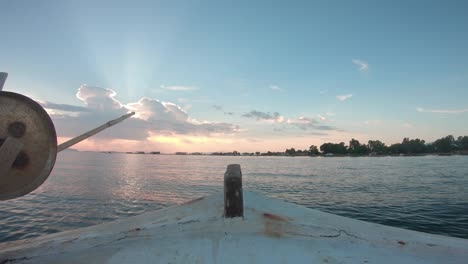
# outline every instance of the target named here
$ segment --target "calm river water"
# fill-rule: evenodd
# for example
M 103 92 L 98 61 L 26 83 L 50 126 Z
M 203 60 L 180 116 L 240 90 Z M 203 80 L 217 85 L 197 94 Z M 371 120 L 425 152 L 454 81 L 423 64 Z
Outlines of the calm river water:
M 336 157 L 332 158 L 286 157 L 230 157 L 110 154 L 75 152 L 65 152 L 59 154 L 54 171 L 45 183 L 33 193 L 18 199 L 0 202 L 0 242 L 15 240 L 97 224 L 143 213 L 182 203 L 195 198 L 222 191 L 224 170 L 229 163 L 241 163 L 245 189 L 339 215 L 403 228 L 444 235 L 468 238 L 468 156 L 380 157 Z

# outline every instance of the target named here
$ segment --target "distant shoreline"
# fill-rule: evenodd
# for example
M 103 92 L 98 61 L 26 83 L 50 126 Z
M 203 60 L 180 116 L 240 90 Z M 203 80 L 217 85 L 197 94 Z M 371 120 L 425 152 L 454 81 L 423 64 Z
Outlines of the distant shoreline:
M 312 157 L 310 158 L 319 157 L 327 158 L 344 157 L 377 157 L 375 158 L 384 157 L 411 157 L 434 156 L 468 156 L 468 152 L 439 153 L 432 153 L 410 154 L 383 154 L 365 155 L 337 154 L 329 155 L 325 154 L 313 155 L 290 155 L 286 154 L 278 155 L 270 155 L 263 153 L 259 155 L 250 155 L 245 154 L 235 155 L 231 153 L 216 154 L 210 153 L 187 153 L 183 154 L 171 153 L 165 153 L 137 152 L 131 152 L 109 151 L 79 151 L 75 150 L 74 152 L 89 152 L 107 154 L 117 154 L 140 155 L 161 155 L 184 156 L 216 156 L 231 157 L 235 156 L 242 157 Z
M 410 156 L 441 156 L 464 155 L 468 155 L 468 136 L 459 136 L 457 139 L 451 135 L 448 136 L 438 139 L 431 143 L 426 143 L 425 140 L 404 138 L 401 143 L 396 143 L 389 146 L 378 140 L 369 140 L 367 144 L 363 144 L 355 139 L 351 139 L 348 146 L 344 142 L 336 143 L 323 143 L 320 147 L 313 145 L 304 150 L 292 148 L 277 152 L 268 151 L 264 152 L 240 152 L 235 150 L 231 152 L 186 152 L 180 151 L 173 153 L 162 153 L 159 151 L 152 151 L 148 152 L 142 151 L 120 152 L 116 151 L 98 151 L 107 154 L 118 153 L 148 155 L 199 155 L 222 156 L 277 156 L 294 157 L 298 156 L 321 157 L 376 157 L 399 156 L 407 157 Z M 73 148 L 68 151 L 78 151 Z

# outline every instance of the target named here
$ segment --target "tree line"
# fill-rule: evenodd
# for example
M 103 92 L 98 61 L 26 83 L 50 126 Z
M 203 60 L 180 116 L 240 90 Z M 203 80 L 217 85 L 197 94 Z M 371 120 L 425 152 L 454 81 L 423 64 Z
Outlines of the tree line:
M 379 140 L 370 140 L 366 143 L 362 143 L 355 139 L 352 139 L 347 146 L 344 142 L 336 143 L 325 143 L 318 147 L 314 145 L 311 145 L 308 150 L 286 149 L 285 154 L 293 156 L 302 155 L 310 155 L 310 156 L 323 154 L 346 155 L 379 155 L 420 154 L 443 153 L 451 153 L 458 152 L 468 154 L 468 136 L 460 136 L 457 138 L 451 135 L 435 140 L 434 142 L 428 143 L 424 140 L 418 138 L 414 139 L 404 138 L 401 143 L 393 144 L 389 146 Z

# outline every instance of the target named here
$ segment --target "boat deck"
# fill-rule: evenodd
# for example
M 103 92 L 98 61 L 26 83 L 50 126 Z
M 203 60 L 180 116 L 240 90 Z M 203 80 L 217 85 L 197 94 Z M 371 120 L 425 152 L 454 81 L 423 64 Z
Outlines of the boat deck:
M 104 224 L 23 240 L 0 244 L 0 263 L 468 263 L 468 240 L 429 234 L 360 221 L 322 212 L 245 191 L 244 196 L 244 218 L 223 218 L 224 201 L 222 193 L 191 201 L 182 205 Z

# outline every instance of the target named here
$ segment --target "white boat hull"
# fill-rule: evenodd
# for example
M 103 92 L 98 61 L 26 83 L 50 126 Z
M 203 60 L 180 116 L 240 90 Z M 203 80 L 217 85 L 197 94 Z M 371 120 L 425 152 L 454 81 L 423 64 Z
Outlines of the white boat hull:
M 429 234 L 360 221 L 326 213 L 252 193 L 244 192 L 244 218 L 223 218 L 223 194 L 218 194 L 195 200 L 185 204 L 134 217 L 80 229 L 29 239 L 0 244 L 0 263 L 464 263 L 468 263 L 468 240 Z

